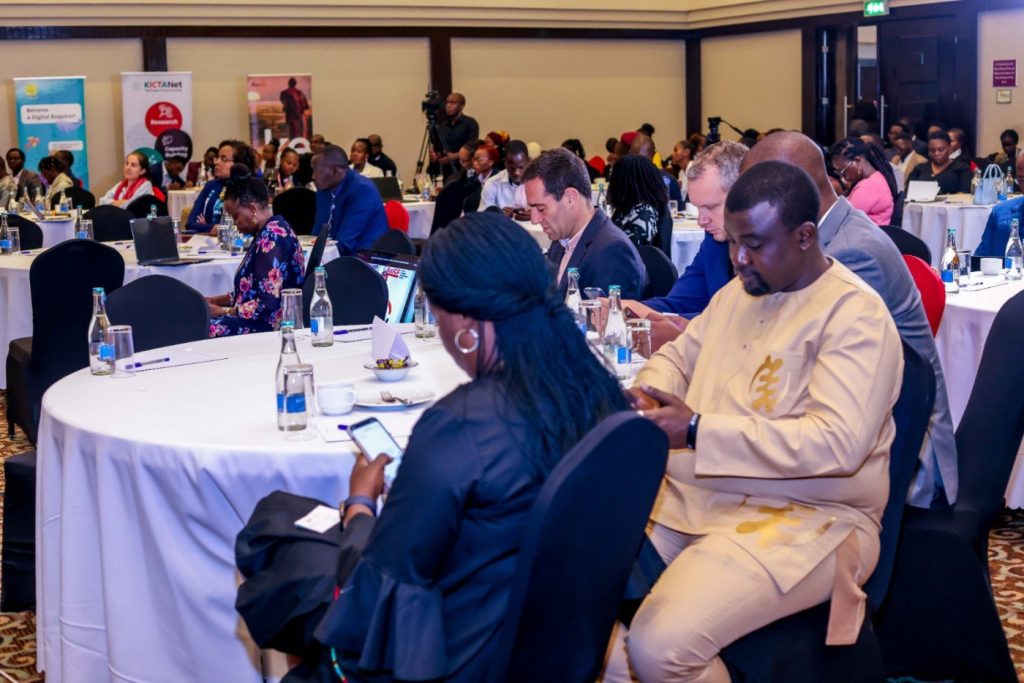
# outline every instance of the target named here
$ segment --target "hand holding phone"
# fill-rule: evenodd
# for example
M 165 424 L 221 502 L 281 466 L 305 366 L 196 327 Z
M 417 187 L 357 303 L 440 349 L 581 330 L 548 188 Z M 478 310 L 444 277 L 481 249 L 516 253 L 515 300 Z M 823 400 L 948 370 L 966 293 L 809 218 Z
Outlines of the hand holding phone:
M 383 490 L 390 488 L 398 469 L 403 453 L 402 449 L 380 421 L 376 418 L 370 418 L 359 422 L 349 427 L 349 433 L 357 446 L 366 458 L 371 462 L 381 454 L 385 454 L 391 458 L 391 462 L 384 468 L 383 477 Z M 374 491 L 372 497 L 380 495 L 382 491 Z

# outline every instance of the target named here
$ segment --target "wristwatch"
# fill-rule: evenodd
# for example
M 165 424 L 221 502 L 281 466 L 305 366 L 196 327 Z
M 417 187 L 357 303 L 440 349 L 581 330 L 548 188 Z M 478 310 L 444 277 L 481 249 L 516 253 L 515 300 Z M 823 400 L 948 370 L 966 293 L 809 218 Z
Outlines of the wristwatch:
M 686 440 L 686 447 L 690 449 L 695 449 L 696 445 L 697 431 L 701 416 L 701 414 L 694 412 L 690 420 L 688 426 Z
M 377 513 L 377 504 L 375 500 L 367 496 L 356 495 L 352 495 L 343 502 L 343 517 L 349 506 L 354 504 L 358 504 L 366 506 L 370 509 L 372 515 L 375 517 Z

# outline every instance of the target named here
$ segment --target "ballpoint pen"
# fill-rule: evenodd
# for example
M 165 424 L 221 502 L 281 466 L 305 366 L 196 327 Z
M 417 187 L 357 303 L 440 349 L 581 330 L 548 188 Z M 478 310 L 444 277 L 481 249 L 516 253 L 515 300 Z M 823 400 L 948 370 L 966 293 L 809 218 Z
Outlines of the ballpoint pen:
M 342 335 L 356 332 L 367 331 L 373 329 L 370 327 L 360 327 L 362 328 L 357 328 L 345 330 L 338 330 L 334 331 L 334 335 Z
M 167 362 L 171 360 L 169 357 L 163 357 L 165 358 L 150 360 L 151 361 L 136 362 L 128 365 L 127 367 L 131 369 L 135 369 L 150 365 Z

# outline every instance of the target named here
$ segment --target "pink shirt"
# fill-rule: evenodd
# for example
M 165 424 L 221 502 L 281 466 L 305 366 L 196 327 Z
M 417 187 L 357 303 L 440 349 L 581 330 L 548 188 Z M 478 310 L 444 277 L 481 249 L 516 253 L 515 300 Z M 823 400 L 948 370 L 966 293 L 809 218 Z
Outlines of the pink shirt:
M 567 268 L 573 253 L 580 240 L 585 229 L 585 227 L 578 231 L 564 246 L 565 251 L 561 260 L 556 282 L 560 282 Z
M 878 225 L 890 225 L 894 209 L 894 203 L 892 194 L 885 178 L 881 172 L 876 171 L 855 185 L 848 197 L 849 202 L 856 208 L 866 213 L 871 220 Z

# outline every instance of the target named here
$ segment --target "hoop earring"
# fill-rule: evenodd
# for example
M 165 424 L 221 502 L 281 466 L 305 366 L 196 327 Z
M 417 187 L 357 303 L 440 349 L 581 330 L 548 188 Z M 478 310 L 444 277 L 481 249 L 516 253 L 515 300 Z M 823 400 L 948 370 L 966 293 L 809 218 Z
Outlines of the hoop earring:
M 479 347 L 480 339 L 479 334 L 475 329 L 469 328 L 462 328 L 455 333 L 453 340 L 454 344 L 460 352 L 467 355 L 476 351 Z M 462 335 L 468 333 L 473 339 L 472 346 L 468 348 L 464 347 L 460 342 Z

